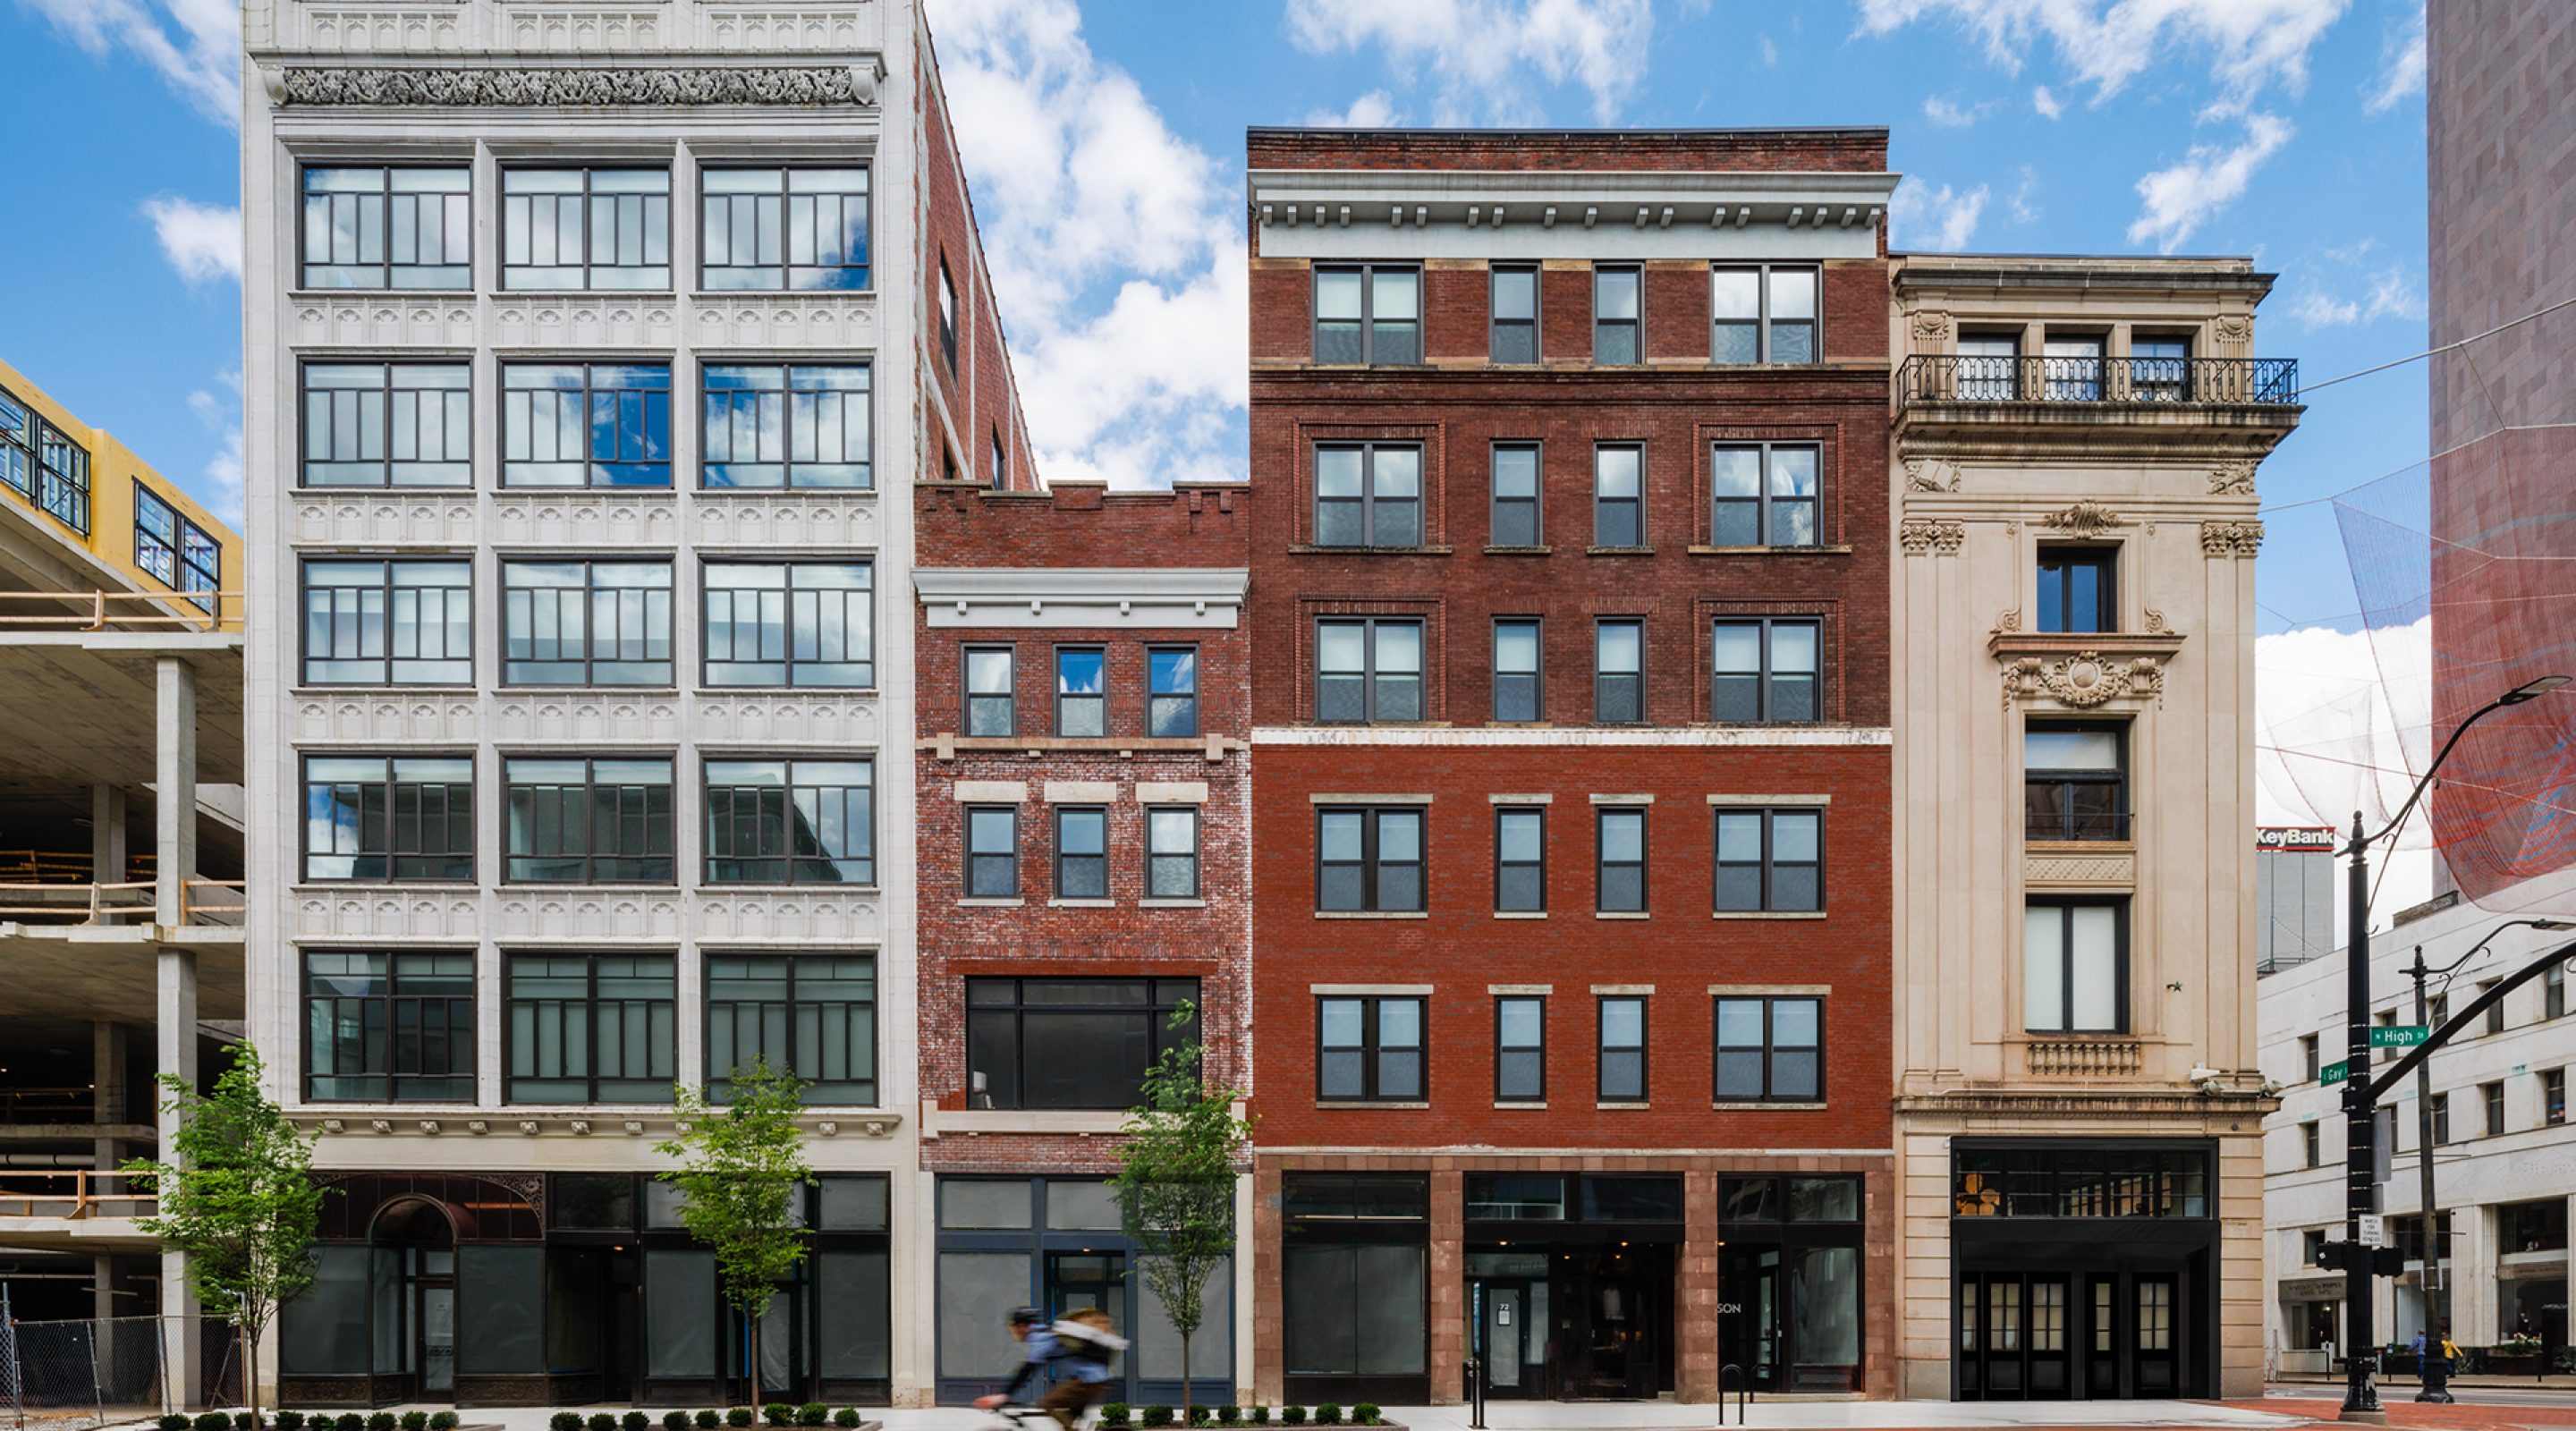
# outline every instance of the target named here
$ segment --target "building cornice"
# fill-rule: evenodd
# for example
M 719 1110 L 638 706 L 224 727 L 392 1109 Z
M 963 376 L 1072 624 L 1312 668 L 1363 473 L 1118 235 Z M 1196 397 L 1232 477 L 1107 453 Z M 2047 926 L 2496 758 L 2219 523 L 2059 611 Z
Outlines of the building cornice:
M 1234 629 L 1248 588 L 1246 568 L 979 568 L 916 568 L 913 579 L 928 625 L 934 628 L 1155 628 Z
M 1252 731 L 1252 744 L 1285 746 L 1592 747 L 1885 747 L 1892 744 L 1892 730 L 1886 727 L 1702 726 L 1629 728 L 1595 727 L 1544 728 L 1468 726 L 1265 726 Z
M 291 65 L 261 70 L 267 95 L 279 108 L 364 107 L 726 106 L 822 107 L 836 105 L 872 106 L 877 102 L 881 62 L 867 61 L 853 65 L 799 67 L 737 66 L 534 68 L 505 64 L 470 67 Z

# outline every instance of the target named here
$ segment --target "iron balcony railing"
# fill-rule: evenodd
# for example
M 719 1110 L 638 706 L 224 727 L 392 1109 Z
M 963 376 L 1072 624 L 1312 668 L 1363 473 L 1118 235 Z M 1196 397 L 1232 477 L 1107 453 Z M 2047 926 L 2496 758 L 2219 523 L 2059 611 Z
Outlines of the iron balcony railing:
M 1917 355 L 1906 359 L 1898 371 L 1899 406 L 1929 403 L 2108 403 L 2138 405 L 2295 405 L 2298 401 L 2297 360 L 2282 358 L 2128 358 L 2041 356 Z

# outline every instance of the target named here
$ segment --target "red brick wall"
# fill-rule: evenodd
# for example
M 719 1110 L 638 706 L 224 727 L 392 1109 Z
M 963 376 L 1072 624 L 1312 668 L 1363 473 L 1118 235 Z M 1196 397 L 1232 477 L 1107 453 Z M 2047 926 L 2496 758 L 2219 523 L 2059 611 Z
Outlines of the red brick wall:
M 1887 131 L 1883 128 L 1782 130 L 1456 131 L 1368 131 L 1255 128 L 1248 134 L 1248 169 L 1597 170 L 1622 171 L 1767 170 L 1878 172 L 1886 169 Z

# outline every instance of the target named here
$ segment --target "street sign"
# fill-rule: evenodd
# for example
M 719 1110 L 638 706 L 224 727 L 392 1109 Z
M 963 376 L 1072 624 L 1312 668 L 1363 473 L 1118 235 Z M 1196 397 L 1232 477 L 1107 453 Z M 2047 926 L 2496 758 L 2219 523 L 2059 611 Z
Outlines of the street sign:
M 2370 1029 L 2369 1046 L 2373 1048 L 2409 1048 L 2424 1044 L 2430 1031 L 2425 1025 L 2375 1025 Z
M 2349 1059 L 2323 1065 L 2319 1072 L 2319 1081 L 2321 1086 L 2332 1086 L 2343 1082 L 2349 1077 Z
M 2364 1246 L 2377 1247 L 2386 1245 L 2385 1216 L 2380 1214 L 2363 1214 L 2358 1217 L 2359 1229 L 2359 1240 Z

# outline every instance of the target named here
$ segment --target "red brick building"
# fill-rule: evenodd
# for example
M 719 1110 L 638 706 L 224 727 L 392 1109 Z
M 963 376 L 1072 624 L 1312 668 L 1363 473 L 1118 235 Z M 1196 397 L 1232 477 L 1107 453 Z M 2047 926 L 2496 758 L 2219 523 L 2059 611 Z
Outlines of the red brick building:
M 1259 1135 L 1252 1230 L 1254 1392 L 1269 1402 L 1455 1399 L 1474 1354 L 1496 1396 L 1711 1398 L 1730 1363 L 1762 1390 L 1891 1390 L 1887 360 L 1884 130 L 1466 133 L 1255 130 L 1250 134 L 1252 539 L 1253 879 Z
M 1252 502 L 1240 483 L 1109 494 L 1094 482 L 1005 490 L 963 480 L 917 486 L 916 649 L 921 1163 L 933 1176 L 937 1399 L 950 1403 L 994 1389 L 1015 1358 L 1003 1321 L 1011 1307 L 1103 1305 L 1136 1340 L 1114 1400 L 1178 1402 L 1181 1347 L 1143 1279 L 1133 1277 L 1106 1178 L 1117 1166 L 1115 1134 L 1137 1097 L 1140 1072 L 1164 1049 L 1203 1036 L 1211 1084 L 1248 1088 L 1250 656 L 1243 608 Z M 1190 1351 L 1198 1401 L 1232 1397 L 1240 1277 L 1229 1272 L 1207 1288 L 1208 1314 Z M 1171 1026 L 1182 1005 L 1197 1010 L 1195 1028 Z

